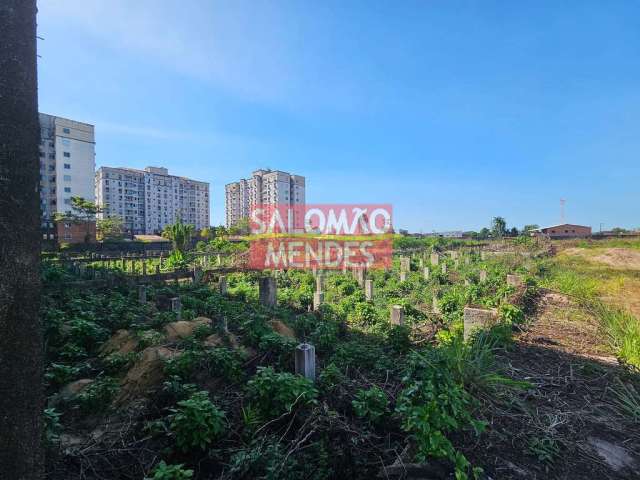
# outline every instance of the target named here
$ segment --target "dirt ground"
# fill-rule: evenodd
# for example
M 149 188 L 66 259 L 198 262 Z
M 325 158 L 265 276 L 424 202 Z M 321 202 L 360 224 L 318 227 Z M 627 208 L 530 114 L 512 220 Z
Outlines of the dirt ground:
M 640 250 L 621 248 L 609 248 L 592 250 L 583 248 L 572 247 L 562 251 L 563 255 L 574 256 L 578 256 L 586 259 L 592 262 L 603 264 L 617 269 L 632 270 L 640 270 Z
M 488 437 L 480 440 L 479 444 L 465 452 L 478 464 L 482 465 L 491 479 L 640 479 L 640 426 L 615 408 L 610 389 L 621 379 L 630 383 L 630 376 L 610 353 L 595 321 L 564 296 L 553 292 L 546 292 L 540 298 L 538 312 L 531 324 L 516 336 L 514 347 L 499 358 L 511 378 L 529 381 L 535 388 L 504 399 L 496 399 L 490 419 Z

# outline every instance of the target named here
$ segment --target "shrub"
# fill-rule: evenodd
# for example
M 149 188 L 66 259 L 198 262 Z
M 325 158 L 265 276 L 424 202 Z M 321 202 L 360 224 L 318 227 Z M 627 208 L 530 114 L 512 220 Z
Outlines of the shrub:
M 82 411 L 89 413 L 98 413 L 103 411 L 110 403 L 118 389 L 118 383 L 114 378 L 108 377 L 102 377 L 95 380 L 80 391 L 76 400 Z
M 51 385 L 57 386 L 65 384 L 77 378 L 81 370 L 80 367 L 55 363 L 51 363 L 47 369 L 45 374 L 45 378 Z
M 514 325 L 523 323 L 525 318 L 524 313 L 519 307 L 509 304 L 501 304 L 499 311 L 499 315 L 502 320 L 510 324 Z
M 53 408 L 48 408 L 44 410 L 44 439 L 47 444 L 52 444 L 56 443 L 59 439 L 59 435 L 62 429 L 62 426 L 60 422 L 60 416 L 62 415 Z
M 300 376 L 282 372 L 276 372 L 270 367 L 259 367 L 257 374 L 247 383 L 248 396 L 253 405 L 267 418 L 274 418 L 292 410 L 294 406 L 299 405 L 303 406 L 315 403 L 317 395 L 317 391 L 310 380 Z
M 355 398 L 352 402 L 353 407 L 356 415 L 361 418 L 364 418 L 374 423 L 378 422 L 387 411 L 388 409 L 389 401 L 384 391 L 376 386 L 375 386 L 367 390 L 362 389 L 357 392 Z
M 144 480 L 187 480 L 193 478 L 193 470 L 183 468 L 183 464 L 171 465 L 166 464 L 163 460 L 153 469 L 153 476 Z
M 177 403 L 178 408 L 170 410 L 174 413 L 170 417 L 170 430 L 175 436 L 177 447 L 185 453 L 194 447 L 203 450 L 221 436 L 225 429 L 225 414 L 210 401 L 206 391 L 195 392 L 189 399 Z

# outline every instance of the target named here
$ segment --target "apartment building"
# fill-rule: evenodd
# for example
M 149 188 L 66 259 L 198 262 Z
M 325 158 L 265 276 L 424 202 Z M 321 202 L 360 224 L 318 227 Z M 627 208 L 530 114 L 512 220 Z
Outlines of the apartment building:
M 42 215 L 43 238 L 52 240 L 57 237 L 58 231 L 54 225 L 53 219 L 55 214 L 71 212 L 71 196 L 78 196 L 94 203 L 95 143 L 95 134 L 93 125 L 51 115 L 40 113 L 39 118 L 41 131 L 40 148 L 40 191 Z M 77 241 L 70 231 L 57 240 L 64 241 Z
M 225 204 L 226 226 L 231 227 L 237 224 L 241 219 L 249 217 L 251 208 L 257 205 L 305 205 L 305 177 L 276 170 L 265 170 L 261 169 L 253 172 L 251 178 L 242 180 L 225 185 Z M 298 224 L 297 218 L 293 223 Z
M 209 187 L 208 183 L 169 174 L 167 168 L 147 167 L 143 170 L 128 168 L 100 167 L 95 176 L 95 197 L 102 210 L 97 218 L 116 217 L 122 218 L 125 229 L 132 234 L 154 234 L 161 233 L 165 226 L 175 223 L 179 217 L 183 222 L 194 225 L 197 230 L 210 226 Z

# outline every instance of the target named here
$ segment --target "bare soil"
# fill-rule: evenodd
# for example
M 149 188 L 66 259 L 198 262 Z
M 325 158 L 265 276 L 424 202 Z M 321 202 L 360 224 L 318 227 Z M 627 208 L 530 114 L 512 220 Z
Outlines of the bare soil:
M 526 329 L 515 336 L 515 346 L 499 358 L 511 378 L 530 382 L 534 388 L 501 398 L 490 399 L 494 404 L 489 415 L 489 431 L 476 444 L 464 450 L 476 465 L 483 465 L 490 478 L 501 479 L 640 479 L 640 426 L 617 411 L 613 406 L 610 389 L 619 377 L 626 382 L 635 381 L 610 353 L 594 319 L 585 314 L 565 296 L 551 292 L 544 292 L 539 301 L 537 315 Z M 545 451 L 553 452 L 546 458 Z

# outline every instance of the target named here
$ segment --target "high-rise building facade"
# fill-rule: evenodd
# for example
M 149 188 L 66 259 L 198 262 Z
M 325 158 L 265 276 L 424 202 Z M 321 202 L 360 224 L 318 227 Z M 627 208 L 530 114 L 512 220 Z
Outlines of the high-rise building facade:
M 241 219 L 248 218 L 252 207 L 259 205 L 277 205 L 305 206 L 305 177 L 275 170 L 255 170 L 250 178 L 231 183 L 225 186 L 225 204 L 226 226 L 231 227 L 238 224 Z
M 208 183 L 168 174 L 167 168 L 147 167 L 143 170 L 127 168 L 100 167 L 95 176 L 95 188 L 96 202 L 101 209 L 98 218 L 117 217 L 122 218 L 125 229 L 132 234 L 148 234 L 161 233 L 165 226 L 175 223 L 179 217 L 183 223 L 191 224 L 199 230 L 210 226 L 209 189 Z
M 71 213 L 71 196 L 77 196 L 91 202 L 95 201 L 94 185 L 95 163 L 95 134 L 93 125 L 51 115 L 39 113 L 41 133 L 40 148 L 40 183 L 43 235 L 44 239 L 53 239 L 55 235 L 53 220 L 56 213 Z

